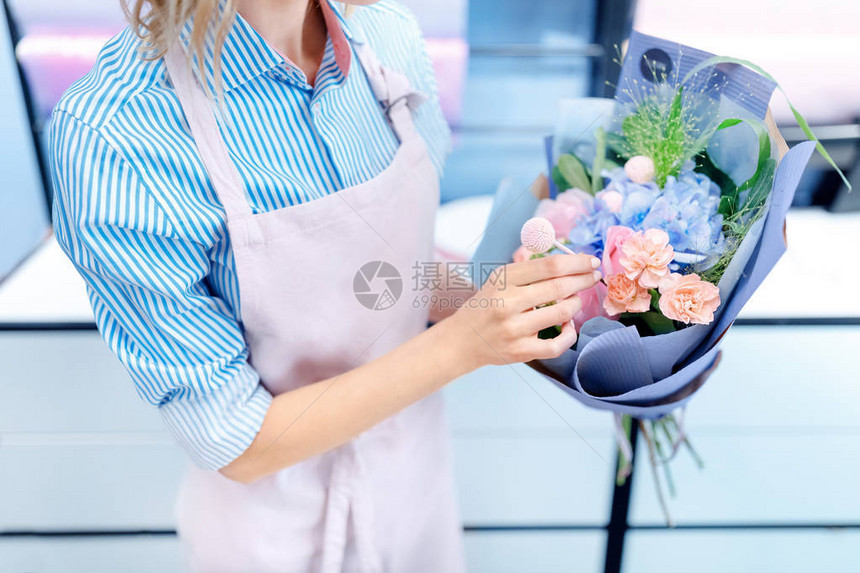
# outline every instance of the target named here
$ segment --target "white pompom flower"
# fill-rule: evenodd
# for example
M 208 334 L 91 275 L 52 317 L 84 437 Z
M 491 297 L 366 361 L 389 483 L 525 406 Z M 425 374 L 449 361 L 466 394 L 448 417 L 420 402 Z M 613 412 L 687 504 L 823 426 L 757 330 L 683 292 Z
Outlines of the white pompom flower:
M 652 159 L 646 156 L 638 155 L 630 158 L 625 164 L 624 169 L 625 173 L 632 182 L 639 184 L 645 184 L 649 182 L 654 181 L 656 172 L 654 163 Z
M 534 217 L 525 222 L 521 230 L 521 244 L 529 251 L 536 254 L 544 253 L 551 250 L 556 240 L 555 231 L 551 223 L 548 219 L 541 217 Z

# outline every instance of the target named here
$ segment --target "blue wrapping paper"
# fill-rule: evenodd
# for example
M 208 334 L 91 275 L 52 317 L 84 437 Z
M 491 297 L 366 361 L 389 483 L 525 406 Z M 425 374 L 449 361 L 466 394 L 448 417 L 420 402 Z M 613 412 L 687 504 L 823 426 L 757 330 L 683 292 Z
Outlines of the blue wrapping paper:
M 697 64 L 712 57 L 711 53 L 664 39 L 644 34 L 634 30 L 630 36 L 617 86 L 615 99 L 621 103 L 628 102 L 659 80 L 653 75 L 665 76 L 665 81 L 673 85 L 680 84 Z M 710 93 L 715 100 L 719 100 L 722 117 L 742 117 L 747 114 L 760 118 L 764 118 L 771 96 L 776 86 L 773 81 L 746 67 L 736 64 L 718 64 L 709 70 L 700 72 L 688 80 L 684 85 L 696 91 L 701 89 Z

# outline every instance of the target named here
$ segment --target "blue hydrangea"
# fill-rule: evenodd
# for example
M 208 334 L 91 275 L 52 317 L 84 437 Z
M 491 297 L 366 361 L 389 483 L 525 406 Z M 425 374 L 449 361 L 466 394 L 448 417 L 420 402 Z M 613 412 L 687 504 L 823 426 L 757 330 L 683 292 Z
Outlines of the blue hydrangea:
M 667 232 L 670 238 L 670 244 L 679 252 L 697 253 L 710 256 L 723 252 L 725 238 L 722 232 L 723 218 L 717 211 L 720 200 L 720 188 L 705 175 L 686 169 L 676 177 L 670 176 L 667 180 L 661 195 L 654 203 L 642 223 L 642 228 L 659 228 Z
M 618 216 L 610 211 L 603 205 L 596 202 L 590 214 L 580 219 L 576 226 L 572 229 L 568 237 L 575 251 L 595 256 L 601 258 L 603 251 L 603 246 L 609 227 L 620 224 Z
M 603 201 L 595 200 L 591 212 L 580 219 L 569 235 L 569 240 L 576 250 L 597 256 L 601 255 L 607 229 L 614 225 L 623 225 L 638 231 L 655 228 L 666 231 L 676 252 L 704 255 L 708 259 L 714 260 L 725 248 L 725 240 L 722 231 L 723 219 L 717 211 L 720 199 L 720 188 L 706 176 L 695 172 L 693 162 L 688 162 L 677 177 L 670 176 L 662 190 L 653 182 L 641 184 L 632 182 L 621 167 L 602 173 L 608 179 L 606 190 L 618 191 L 624 198 L 620 213 L 613 213 Z
M 623 168 L 619 167 L 603 174 L 610 179 L 605 189 L 619 192 L 625 197 L 622 209 L 618 216 L 620 224 L 641 231 L 643 222 L 654 203 L 660 195 L 660 190 L 656 183 L 639 184 L 632 181 L 627 177 Z

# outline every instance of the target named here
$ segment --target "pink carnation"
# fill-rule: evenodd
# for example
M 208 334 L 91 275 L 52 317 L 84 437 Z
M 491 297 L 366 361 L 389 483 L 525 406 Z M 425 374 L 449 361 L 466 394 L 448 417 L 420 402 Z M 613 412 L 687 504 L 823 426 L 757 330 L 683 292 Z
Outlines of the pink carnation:
M 624 273 L 607 278 L 608 284 L 607 296 L 604 302 L 604 309 L 612 316 L 627 312 L 638 313 L 650 310 L 651 296 L 648 290 L 635 281 L 629 279 Z
M 567 237 L 580 218 L 591 212 L 593 205 L 593 197 L 587 192 L 574 188 L 558 194 L 556 200 L 550 199 L 541 200 L 535 213 L 535 217 L 542 217 L 548 219 L 552 224 L 557 237 Z
M 720 296 L 718 287 L 708 282 L 701 280 L 697 274 L 682 275 L 677 273 L 671 273 L 661 281 L 659 288 L 660 295 L 659 306 L 662 313 L 668 318 L 688 324 L 710 324 L 714 318 L 714 312 L 720 305 Z
M 669 243 L 669 237 L 666 232 L 658 229 L 649 229 L 643 232 L 637 232 L 626 239 L 621 247 L 623 255 L 620 259 L 620 264 L 624 267 L 626 276 L 631 280 L 635 280 L 644 288 L 656 288 L 660 282 L 669 272 L 668 266 L 674 257 L 674 249 Z

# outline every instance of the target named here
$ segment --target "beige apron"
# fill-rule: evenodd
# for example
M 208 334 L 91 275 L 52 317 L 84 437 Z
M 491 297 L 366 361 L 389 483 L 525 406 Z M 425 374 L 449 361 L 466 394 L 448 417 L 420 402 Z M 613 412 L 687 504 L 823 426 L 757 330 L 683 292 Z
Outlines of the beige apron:
M 316 200 L 254 215 L 222 138 L 211 105 L 188 70 L 181 47 L 173 46 L 165 60 L 201 157 L 224 208 L 240 287 L 241 317 L 252 364 L 272 395 L 337 375 L 384 354 L 427 328 L 428 308 L 414 308 L 410 277 L 417 262 L 432 261 L 434 217 L 439 200 L 438 178 L 423 141 L 414 128 L 410 109 L 422 101 L 403 75 L 381 67 L 366 43 L 353 46 L 372 88 L 401 143 L 391 164 L 376 178 Z M 193 571 L 212 572 L 334 573 L 338 572 L 457 573 L 463 570 L 462 536 L 450 464 L 450 448 L 441 395 L 435 394 L 408 408 L 341 447 L 246 485 L 231 481 L 216 472 L 191 467 L 180 490 L 177 525 Z M 373 310 L 360 303 L 354 293 L 357 270 L 372 260 L 393 264 L 403 281 L 403 296 L 389 308 Z M 324 395 L 311 407 L 326 408 Z M 409 384 L 408 371 L 401 382 Z

